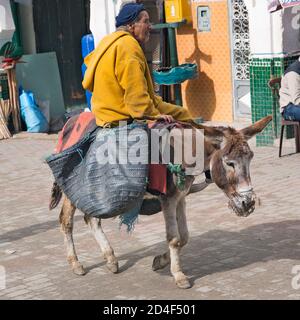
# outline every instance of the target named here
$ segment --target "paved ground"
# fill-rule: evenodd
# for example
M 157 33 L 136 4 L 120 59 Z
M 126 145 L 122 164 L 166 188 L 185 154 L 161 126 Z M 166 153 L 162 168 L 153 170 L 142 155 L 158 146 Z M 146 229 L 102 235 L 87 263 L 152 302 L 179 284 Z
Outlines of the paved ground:
M 252 178 L 257 194 L 261 199 L 261 204 L 249 218 L 239 218 L 230 213 L 227 206 L 225 197 L 213 184 L 201 193 L 189 196 L 187 208 L 190 233 L 190 242 L 182 251 L 183 267 L 193 284 L 192 289 L 182 290 L 176 288 L 168 269 L 157 272 L 151 270 L 152 258 L 166 249 L 163 218 L 161 213 L 150 217 L 141 217 L 133 233 L 128 235 L 125 230 L 118 231 L 118 220 L 105 220 L 104 227 L 120 261 L 121 271 L 118 275 L 110 274 L 107 270 L 97 244 L 84 223 L 80 213 L 77 213 L 75 222 L 75 240 L 79 258 L 89 272 L 83 278 L 72 274 L 67 263 L 62 235 L 59 230 L 58 219 L 60 207 L 51 212 L 47 210 L 52 178 L 49 169 L 43 162 L 43 157 L 51 152 L 55 143 L 53 139 L 32 139 L 24 135 L 22 139 L 12 139 L 0 142 L 0 208 L 1 213 L 0 228 L 0 299 L 300 299 L 300 280 L 296 273 L 300 273 L 300 153 L 279 159 L 277 155 L 278 148 L 253 148 L 255 155 L 252 165 Z M 6 290 L 3 281 L 4 270 L 6 275 Z

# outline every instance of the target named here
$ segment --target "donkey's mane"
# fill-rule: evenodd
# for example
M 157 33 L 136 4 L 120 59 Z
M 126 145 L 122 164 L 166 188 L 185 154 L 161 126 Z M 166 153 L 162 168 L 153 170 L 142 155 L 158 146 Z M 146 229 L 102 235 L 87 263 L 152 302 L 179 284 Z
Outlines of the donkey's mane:
M 248 153 L 251 151 L 247 142 L 244 136 L 234 128 L 228 127 L 227 131 L 230 135 L 225 134 L 226 138 L 226 143 L 223 149 L 224 156 L 233 153 L 234 157 L 243 155 L 244 154 Z

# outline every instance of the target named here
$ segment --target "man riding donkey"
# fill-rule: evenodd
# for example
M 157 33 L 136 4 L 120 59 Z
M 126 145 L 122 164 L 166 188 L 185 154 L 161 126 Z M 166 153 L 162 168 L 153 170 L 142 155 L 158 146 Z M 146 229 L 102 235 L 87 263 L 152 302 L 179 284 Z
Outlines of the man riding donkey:
M 170 123 L 176 120 L 186 122 L 192 122 L 192 117 L 187 109 L 164 101 L 159 96 L 155 95 L 150 71 L 142 47 L 149 40 L 151 27 L 148 13 L 143 4 L 133 2 L 124 4 L 116 18 L 116 31 L 104 38 L 93 52 L 85 58 L 85 63 L 87 67 L 83 82 L 83 88 L 93 93 L 92 98 L 92 111 L 95 116 L 97 125 L 102 127 L 108 125 L 117 125 L 119 121 L 152 118 L 158 120 L 163 120 Z M 210 173 L 208 169 L 205 173 L 207 182 L 211 181 Z
M 117 131 L 124 135 L 125 129 L 139 120 L 156 120 L 155 124 L 160 121 L 172 132 L 178 123 L 180 128 L 192 128 L 193 134 L 199 134 L 201 128 L 204 132 L 203 152 L 204 170 L 212 173 L 212 179 L 228 198 L 229 207 L 239 216 L 247 216 L 255 210 L 255 194 L 252 187 L 249 168 L 253 153 L 246 141 L 263 130 L 273 117 L 269 116 L 242 130 L 236 130 L 232 128 L 197 126 L 187 109 L 163 101 L 154 92 L 151 76 L 141 45 L 148 40 L 151 27 L 148 14 L 143 5 L 138 3 L 126 3 L 116 18 L 117 31 L 105 37 L 94 51 L 85 60 L 87 68 L 82 87 L 92 92 L 92 113 L 83 113 L 83 118 L 92 115 L 96 129 L 75 144 L 70 144 L 65 137 L 75 132 L 76 138 L 82 128 L 81 124 L 73 126 L 72 118 L 67 122 L 55 154 L 46 159 L 53 172 L 55 180 L 51 198 L 50 209 L 55 208 L 64 194 L 64 200 L 59 219 L 67 246 L 68 260 L 75 274 L 82 275 L 86 273 L 78 259 L 73 240 L 73 217 L 77 208 L 83 211 L 85 220 L 93 232 L 102 250 L 108 269 L 114 273 L 118 272 L 118 261 L 101 225 L 101 219 L 119 215 L 124 216 L 132 209 L 142 213 L 143 209 L 137 203 L 144 204 L 148 173 L 148 164 L 131 164 L 114 163 L 108 165 L 97 157 L 98 151 L 103 149 L 103 137 Z M 156 194 L 160 206 L 155 212 L 163 211 L 166 227 L 166 234 L 169 250 L 155 257 L 152 264 L 153 271 L 169 266 L 178 288 L 190 288 L 190 282 L 182 270 L 179 255 L 182 248 L 188 241 L 188 232 L 186 216 L 185 197 L 193 188 L 194 175 L 185 174 L 185 170 L 190 168 L 184 160 L 176 169 L 173 161 L 168 168 L 166 192 Z M 194 136 L 187 144 L 192 145 L 193 155 L 196 147 Z M 128 146 L 135 139 L 127 140 Z M 125 121 L 126 125 L 120 125 L 120 121 Z M 114 149 L 110 143 L 107 149 Z M 149 184 L 151 185 L 151 174 Z

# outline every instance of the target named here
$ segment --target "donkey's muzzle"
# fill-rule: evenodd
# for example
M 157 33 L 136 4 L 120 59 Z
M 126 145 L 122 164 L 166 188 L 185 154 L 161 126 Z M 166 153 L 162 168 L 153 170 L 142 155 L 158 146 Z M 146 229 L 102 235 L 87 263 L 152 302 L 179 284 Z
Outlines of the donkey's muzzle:
M 246 217 L 250 215 L 255 209 L 255 203 L 256 197 L 254 192 L 249 192 L 251 193 L 239 194 L 231 199 L 230 200 L 228 205 L 236 214 L 237 216 Z

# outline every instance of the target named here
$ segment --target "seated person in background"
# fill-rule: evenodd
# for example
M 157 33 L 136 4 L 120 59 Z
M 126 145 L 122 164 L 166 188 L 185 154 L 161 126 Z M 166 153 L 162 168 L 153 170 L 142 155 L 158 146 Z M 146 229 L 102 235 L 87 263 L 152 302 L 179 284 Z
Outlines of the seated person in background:
M 281 87 L 279 92 L 280 98 L 279 102 L 280 106 L 280 111 L 284 119 L 287 120 L 300 121 L 300 58 L 293 63 L 287 68 L 281 81 Z

